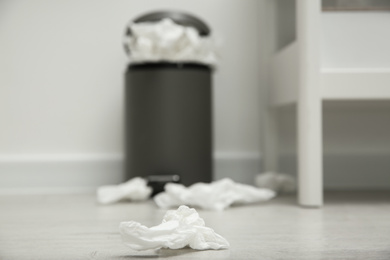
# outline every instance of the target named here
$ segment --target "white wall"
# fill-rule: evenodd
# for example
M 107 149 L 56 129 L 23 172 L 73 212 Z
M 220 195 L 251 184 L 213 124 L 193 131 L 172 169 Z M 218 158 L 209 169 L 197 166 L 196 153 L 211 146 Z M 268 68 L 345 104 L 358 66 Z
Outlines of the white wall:
M 323 67 L 328 68 L 390 68 L 390 34 L 389 30 L 390 22 L 390 16 L 388 11 L 376 11 L 374 12 L 324 12 L 322 15 L 322 55 L 321 59 Z
M 96 172 L 96 178 L 86 177 L 80 186 L 91 186 L 120 181 L 123 144 L 123 74 L 127 61 L 121 42 L 125 24 L 131 19 L 147 11 L 163 9 L 175 9 L 190 12 L 204 19 L 211 27 L 214 35 L 225 40 L 221 50 L 221 62 L 214 78 L 214 135 L 216 158 L 216 177 L 231 175 L 235 176 L 235 172 L 225 172 L 229 167 L 223 162 L 235 160 L 244 165 L 235 169 L 239 180 L 250 181 L 253 174 L 259 170 L 259 151 L 261 91 L 264 66 L 261 37 L 263 33 L 260 20 L 264 11 L 262 0 L 190 0 L 146 0 L 142 1 L 64 0 L 55 1 L 45 0 L 7 0 L 0 3 L 0 188 L 50 186 L 63 186 L 64 181 L 55 181 L 50 178 L 61 179 L 62 174 L 68 174 L 78 182 L 79 176 L 92 176 Z M 99 166 L 103 159 L 117 166 L 104 170 Z M 28 181 L 20 182 L 24 175 L 28 174 Z M 22 173 L 20 178 L 9 178 Z M 65 164 L 67 171 L 58 162 Z
M 122 181 L 123 119 L 123 74 L 127 61 L 121 44 L 124 25 L 132 18 L 147 11 L 162 9 L 176 9 L 194 13 L 208 22 L 214 34 L 224 40 L 221 52 L 221 62 L 214 78 L 214 112 L 215 178 L 227 176 L 249 184 L 261 167 L 260 144 L 261 127 L 260 116 L 265 97 L 267 44 L 269 35 L 268 26 L 265 22 L 267 0 L 146 0 L 142 1 L 64 0 L 2 0 L 0 4 L 0 190 L 18 188 L 28 191 L 41 187 L 53 191 L 70 190 L 83 190 L 107 183 L 113 183 Z M 377 104 L 361 102 L 342 103 L 325 103 L 324 122 L 325 182 L 328 187 L 378 187 L 389 183 L 390 167 L 387 162 L 390 151 L 390 102 Z M 373 26 L 372 13 L 350 13 L 347 17 L 330 11 L 324 15 L 323 65 L 327 67 L 344 67 L 389 66 L 389 35 L 384 28 Z M 280 140 L 279 147 L 282 157 L 282 171 L 295 173 L 295 135 L 294 107 L 285 107 L 279 112 Z M 376 41 L 369 37 L 362 37 L 361 30 L 371 33 L 384 31 Z M 388 23 L 388 13 L 383 13 L 378 18 Z

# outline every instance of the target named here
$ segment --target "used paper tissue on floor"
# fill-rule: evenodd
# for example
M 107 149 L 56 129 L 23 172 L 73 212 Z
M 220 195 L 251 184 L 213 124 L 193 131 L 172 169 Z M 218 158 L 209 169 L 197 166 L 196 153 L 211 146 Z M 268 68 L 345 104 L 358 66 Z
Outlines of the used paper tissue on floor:
M 177 249 L 183 248 L 187 246 L 197 250 L 205 250 L 212 249 L 216 250 L 229 248 L 229 244 L 227 240 L 218 234 L 212 229 L 205 226 L 205 222 L 199 215 L 195 209 L 185 206 L 181 206 L 176 210 L 171 210 L 166 213 L 161 224 L 160 225 L 149 228 L 135 221 L 125 222 L 120 222 L 120 231 L 123 243 L 134 250 L 143 250 L 164 248 Z
M 247 185 L 235 182 L 228 178 L 226 178 L 221 180 L 210 183 L 196 183 L 188 187 L 180 184 L 169 183 L 165 185 L 165 191 L 156 195 L 154 199 L 157 205 L 161 208 L 167 208 L 176 207 L 182 205 L 189 205 L 191 206 L 209 210 L 223 210 L 234 204 L 243 204 L 269 200 L 275 196 L 275 192 L 269 189 L 262 189 Z
M 117 185 L 110 185 L 102 186 L 97 189 L 97 201 L 102 204 L 109 204 L 124 200 L 139 201 L 145 200 L 149 198 L 153 190 L 147 185 L 147 181 L 144 179 L 139 177 L 135 177 L 124 183 Z

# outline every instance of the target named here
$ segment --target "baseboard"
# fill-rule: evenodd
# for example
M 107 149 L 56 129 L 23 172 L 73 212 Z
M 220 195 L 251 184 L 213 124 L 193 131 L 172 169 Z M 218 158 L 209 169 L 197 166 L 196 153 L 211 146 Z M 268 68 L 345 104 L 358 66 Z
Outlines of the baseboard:
M 123 169 L 122 162 L 123 160 L 121 155 L 41 155 L 27 156 L 0 156 L 0 192 L 5 193 L 69 193 L 91 191 L 96 189 L 96 187 L 106 184 L 119 183 L 123 180 Z
M 117 184 L 124 181 L 123 166 L 123 155 L 118 154 L 110 155 L 61 155 L 7 156 L 0 156 L 0 193 L 23 193 L 27 194 L 36 193 L 71 193 L 90 192 L 95 190 L 98 186 L 110 184 Z M 254 175 L 259 172 L 260 166 L 260 156 L 256 153 L 216 153 L 214 156 L 214 179 L 220 179 L 225 177 L 229 177 L 239 182 L 246 183 L 253 183 Z
M 238 182 L 253 185 L 255 177 L 260 172 L 261 168 L 261 157 L 259 153 L 251 152 L 246 153 L 226 152 L 218 152 L 214 154 L 214 179 L 217 180 L 224 178 L 230 178 Z
M 323 176 L 324 188 L 327 190 L 390 190 L 390 165 L 389 154 L 385 153 L 375 153 L 367 154 L 357 153 L 352 153 L 334 154 L 325 154 L 323 157 Z M 297 168 L 297 163 L 296 156 L 289 154 L 280 156 L 279 163 L 280 171 L 288 173 L 296 176 Z
M 0 193 L 69 193 L 94 192 L 99 185 L 116 184 L 124 181 L 123 166 L 123 155 L 61 155 L 55 156 L 51 155 L 29 156 L 0 156 Z M 339 190 L 357 190 L 390 189 L 390 163 L 388 154 L 363 155 L 359 154 L 341 154 L 337 155 L 324 155 L 324 185 L 326 189 Z M 214 156 L 214 180 L 228 177 L 240 183 L 253 184 L 255 176 L 261 171 L 261 156 L 257 153 L 217 152 Z M 283 155 L 280 159 L 280 172 L 296 175 L 296 157 L 292 155 Z

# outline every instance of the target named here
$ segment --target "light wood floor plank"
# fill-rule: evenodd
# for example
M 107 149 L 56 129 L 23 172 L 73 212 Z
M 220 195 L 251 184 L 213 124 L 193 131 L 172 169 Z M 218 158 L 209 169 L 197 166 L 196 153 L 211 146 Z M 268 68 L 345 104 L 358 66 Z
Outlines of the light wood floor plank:
M 148 226 L 159 224 L 166 211 L 157 208 L 152 201 L 141 203 L 123 203 L 106 206 L 97 205 L 94 195 L 0 195 L 0 260 L 45 259 L 139 259 L 152 258 L 187 259 L 357 259 L 390 259 L 390 192 L 334 192 L 325 194 L 325 207 L 318 209 L 307 209 L 297 206 L 295 196 L 283 196 L 262 204 L 234 207 L 222 212 L 198 211 L 205 220 L 207 225 L 226 238 L 231 244 L 231 249 L 218 251 L 197 251 L 189 249 L 134 252 L 122 244 L 118 230 L 119 222 L 130 220 L 138 221 Z

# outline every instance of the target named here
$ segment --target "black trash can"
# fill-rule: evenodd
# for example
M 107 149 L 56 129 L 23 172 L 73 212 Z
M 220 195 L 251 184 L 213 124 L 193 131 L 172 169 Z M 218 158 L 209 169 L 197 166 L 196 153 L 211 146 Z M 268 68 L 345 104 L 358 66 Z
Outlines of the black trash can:
M 125 79 L 126 127 L 125 132 L 126 138 L 125 152 L 126 156 L 125 169 L 127 179 L 139 176 L 143 177 L 165 175 L 179 175 L 182 183 L 187 186 L 197 182 L 212 182 L 212 69 L 207 65 L 187 62 L 183 63 L 157 62 L 155 63 L 130 64 L 127 69 Z M 180 24 L 185 20 L 185 25 L 191 22 L 191 17 L 182 14 L 162 12 L 163 17 L 171 16 L 181 20 Z M 147 14 L 147 16 L 157 17 L 155 15 Z M 146 21 L 142 17 L 137 20 Z

